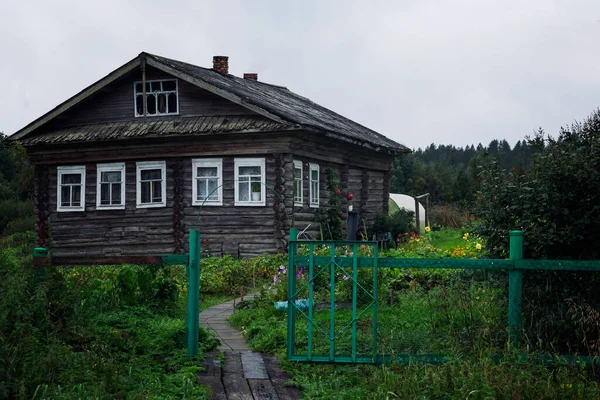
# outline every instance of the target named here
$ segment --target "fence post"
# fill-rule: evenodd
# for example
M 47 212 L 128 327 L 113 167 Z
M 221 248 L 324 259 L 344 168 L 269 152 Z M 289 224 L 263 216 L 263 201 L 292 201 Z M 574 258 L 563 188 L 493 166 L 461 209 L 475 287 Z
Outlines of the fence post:
M 297 244 L 292 242 L 297 240 L 298 233 L 297 228 L 292 227 L 290 230 L 290 236 L 288 244 L 288 296 L 287 318 L 288 316 L 287 325 L 287 360 L 291 359 L 295 343 L 295 318 L 296 314 L 295 305 L 295 300 L 293 296 L 295 292 L 295 286 L 296 273 L 294 263 Z
M 508 319 L 509 341 L 515 346 L 519 346 L 521 327 L 522 305 L 522 296 L 523 272 L 513 268 L 509 272 L 509 286 Z M 509 257 L 511 261 L 523 260 L 523 232 L 519 230 L 510 231 L 510 252 Z
M 199 326 L 199 308 L 200 262 L 200 231 L 194 230 L 190 230 L 189 236 L 190 238 L 189 266 L 188 287 L 188 305 L 187 328 L 187 352 L 188 356 L 194 356 L 198 354 Z

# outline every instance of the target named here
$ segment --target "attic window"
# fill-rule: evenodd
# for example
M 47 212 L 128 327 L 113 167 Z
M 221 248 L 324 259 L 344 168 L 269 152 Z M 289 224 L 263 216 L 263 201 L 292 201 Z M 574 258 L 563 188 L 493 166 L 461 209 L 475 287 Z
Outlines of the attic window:
M 146 116 L 175 115 L 179 114 L 178 105 L 178 84 L 176 79 L 169 79 L 167 80 L 152 80 L 146 81 Z M 134 82 L 135 116 L 137 117 L 144 116 L 143 85 L 142 81 Z

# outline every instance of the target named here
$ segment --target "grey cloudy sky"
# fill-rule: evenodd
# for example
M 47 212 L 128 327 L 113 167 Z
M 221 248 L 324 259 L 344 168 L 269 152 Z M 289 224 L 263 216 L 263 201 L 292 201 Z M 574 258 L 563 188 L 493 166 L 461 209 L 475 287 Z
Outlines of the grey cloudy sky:
M 0 93 L 0 129 L 9 135 L 140 53 L 145 51 L 211 68 L 213 54 L 230 56 L 230 73 L 258 72 L 260 80 L 281 85 L 414 149 L 433 143 L 463 146 L 505 137 L 512 145 L 541 125 L 548 133 L 556 133 L 559 127 L 583 118 L 600 105 L 600 0 L 493 0 L 304 1 L 200 1 L 116 0 L 88 1 L 4 0 L 0 2 L 0 73 L 6 80 Z

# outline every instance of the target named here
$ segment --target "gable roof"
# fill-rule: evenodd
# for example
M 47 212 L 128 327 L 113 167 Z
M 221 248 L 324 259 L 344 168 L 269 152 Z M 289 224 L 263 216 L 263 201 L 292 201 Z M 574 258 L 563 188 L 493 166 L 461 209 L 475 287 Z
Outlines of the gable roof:
M 96 93 L 103 88 L 139 67 L 143 62 L 151 66 L 244 107 L 282 126 L 299 128 L 324 134 L 328 136 L 368 147 L 378 151 L 397 153 L 410 152 L 408 148 L 380 134 L 288 90 L 287 88 L 249 79 L 245 79 L 220 73 L 210 69 L 143 52 L 140 55 L 45 114 L 11 136 L 11 140 L 23 140 L 28 142 L 33 139 L 30 134 L 59 115 Z

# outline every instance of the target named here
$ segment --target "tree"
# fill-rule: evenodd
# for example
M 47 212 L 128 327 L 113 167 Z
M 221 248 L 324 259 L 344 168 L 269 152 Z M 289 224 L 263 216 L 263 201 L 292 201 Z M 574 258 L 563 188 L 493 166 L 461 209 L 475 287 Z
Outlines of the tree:
M 494 256 L 504 256 L 507 252 L 508 241 L 506 236 L 509 230 L 521 229 L 525 232 L 528 256 L 538 258 L 600 258 L 600 150 L 600 111 L 595 111 L 589 118 L 568 128 L 561 128 L 557 139 L 547 136 L 540 129 L 529 142 L 529 146 L 540 150 L 534 156 L 531 169 L 505 172 L 496 162 L 490 163 L 484 170 L 478 195 L 478 213 L 484 220 L 480 232 L 487 237 L 489 246 Z

